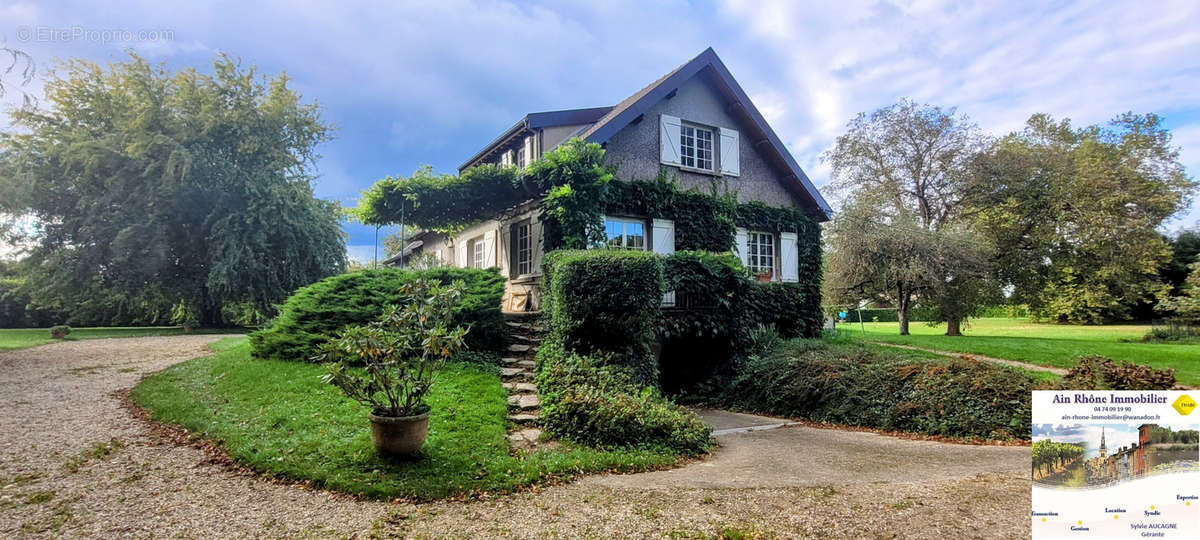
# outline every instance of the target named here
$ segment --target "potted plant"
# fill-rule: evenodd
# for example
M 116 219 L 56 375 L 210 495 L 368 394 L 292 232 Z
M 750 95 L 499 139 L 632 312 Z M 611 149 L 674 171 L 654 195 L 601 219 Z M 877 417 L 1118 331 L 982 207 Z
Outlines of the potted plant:
M 756 276 L 757 282 L 762 283 L 767 283 L 771 281 L 773 275 L 773 271 L 769 269 L 763 270 L 757 273 Z
M 427 436 L 430 407 L 424 401 L 433 384 L 434 375 L 447 359 L 464 348 L 465 328 L 451 325 L 453 307 L 460 301 L 465 285 L 461 280 L 445 287 L 423 277 L 403 287 L 409 301 L 404 307 L 388 306 L 379 321 L 363 326 L 349 327 L 325 345 L 320 359 L 330 362 L 322 380 L 338 387 L 349 397 L 370 407 L 371 438 L 378 453 L 412 457 L 418 454 Z

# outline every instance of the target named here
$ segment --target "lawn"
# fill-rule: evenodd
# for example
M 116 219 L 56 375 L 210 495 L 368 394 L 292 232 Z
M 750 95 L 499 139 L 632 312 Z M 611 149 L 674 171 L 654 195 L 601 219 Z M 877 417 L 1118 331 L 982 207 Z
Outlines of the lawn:
M 145 379 L 132 391 L 132 398 L 158 420 L 177 424 L 203 436 L 221 442 L 233 459 L 263 472 L 290 479 L 311 481 L 315 486 L 378 498 L 428 500 L 480 492 L 502 492 L 591 472 L 610 471 L 631 472 L 672 466 L 681 459 L 676 454 L 646 450 L 603 450 L 567 445 L 518 457 L 509 454 L 506 395 L 495 367 L 473 364 L 451 364 L 441 371 L 428 401 L 432 407 L 428 439 L 421 459 L 406 461 L 385 460 L 376 455 L 370 442 L 366 408 L 343 397 L 337 389 L 320 381 L 323 367 L 311 364 L 253 359 L 243 338 L 218 342 L 219 354 L 184 362 Z
M 1178 382 L 1187 385 L 1200 385 L 1200 344 L 1177 344 L 1124 342 L 1120 340 L 1136 340 L 1149 331 L 1150 326 L 1133 324 L 1093 326 L 1043 324 L 1031 323 L 1026 319 L 988 318 L 972 320 L 960 337 L 944 336 L 945 324 L 933 326 L 918 322 L 910 323 L 910 336 L 898 336 L 898 323 L 865 323 L 865 334 L 858 323 L 841 324 L 838 329 L 857 339 L 895 343 L 946 351 L 972 353 L 1048 366 L 1067 368 L 1075 366 L 1077 356 L 1097 354 L 1117 360 L 1148 364 L 1158 368 L 1175 368 Z
M 173 327 L 107 327 L 73 328 L 71 332 L 64 340 L 72 340 L 106 338 L 140 337 L 149 336 L 165 336 L 192 333 L 221 332 L 228 332 L 232 330 L 195 330 L 189 331 L 182 328 Z M 37 328 L 22 328 L 20 329 L 0 329 L 0 350 L 8 350 L 26 348 L 59 341 L 50 337 L 49 329 Z

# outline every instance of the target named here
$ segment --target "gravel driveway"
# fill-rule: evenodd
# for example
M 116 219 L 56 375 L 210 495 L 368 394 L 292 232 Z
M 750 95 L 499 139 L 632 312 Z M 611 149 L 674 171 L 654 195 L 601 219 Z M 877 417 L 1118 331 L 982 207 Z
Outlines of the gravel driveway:
M 206 345 L 221 336 L 184 336 L 74 341 L 0 353 L 0 395 L 8 409 L 0 420 L 0 537 L 27 536 L 112 537 L 366 537 L 371 535 L 419 537 L 580 537 L 699 537 L 727 531 L 792 537 L 851 538 L 1028 538 L 1030 485 L 1025 469 L 1029 448 L 978 447 L 907 441 L 870 434 L 806 428 L 789 428 L 721 436 L 722 448 L 707 459 L 670 472 L 592 477 L 579 482 L 468 503 L 447 501 L 417 506 L 365 501 L 258 478 L 214 461 L 201 449 L 168 441 L 122 407 L 114 392 L 132 387 L 141 376 L 208 352 Z

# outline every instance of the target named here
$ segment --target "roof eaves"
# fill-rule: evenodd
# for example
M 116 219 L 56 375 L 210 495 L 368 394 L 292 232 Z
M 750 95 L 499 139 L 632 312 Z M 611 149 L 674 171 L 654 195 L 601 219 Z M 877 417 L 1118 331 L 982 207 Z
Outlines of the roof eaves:
M 526 115 L 514 125 L 492 141 L 482 149 L 458 167 L 460 172 L 464 170 L 489 153 L 496 146 L 520 131 L 528 128 L 530 115 Z

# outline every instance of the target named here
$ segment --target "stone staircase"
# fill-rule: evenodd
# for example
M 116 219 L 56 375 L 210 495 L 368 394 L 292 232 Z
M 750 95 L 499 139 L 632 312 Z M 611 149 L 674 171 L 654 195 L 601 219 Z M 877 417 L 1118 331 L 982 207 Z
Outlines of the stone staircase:
M 548 443 L 539 441 L 542 432 L 539 426 L 540 404 L 535 383 L 535 355 L 543 335 L 543 330 L 538 323 L 540 313 L 504 313 L 505 321 L 509 328 L 514 339 L 501 363 L 501 374 L 504 386 L 510 393 L 508 400 L 509 410 L 509 419 L 513 426 L 508 435 L 511 446 L 515 449 L 528 450 L 544 446 Z

